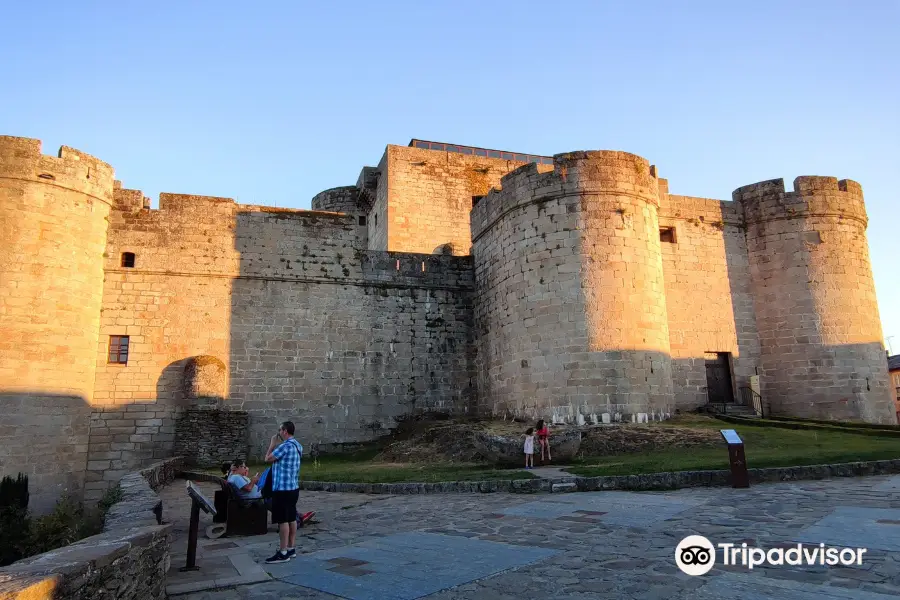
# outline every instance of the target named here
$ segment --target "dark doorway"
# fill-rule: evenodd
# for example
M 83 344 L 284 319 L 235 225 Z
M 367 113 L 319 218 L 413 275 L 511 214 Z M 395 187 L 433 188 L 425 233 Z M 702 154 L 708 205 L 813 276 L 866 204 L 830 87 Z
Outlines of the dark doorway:
M 717 404 L 724 403 L 730 403 L 734 401 L 731 377 L 730 362 L 730 353 L 706 353 L 706 371 L 709 403 Z

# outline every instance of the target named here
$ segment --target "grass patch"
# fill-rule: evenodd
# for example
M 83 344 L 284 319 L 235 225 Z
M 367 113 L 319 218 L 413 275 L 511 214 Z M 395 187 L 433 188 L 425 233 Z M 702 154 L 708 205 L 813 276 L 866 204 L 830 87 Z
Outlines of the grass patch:
M 411 464 L 397 464 L 374 462 L 374 457 L 378 454 L 378 450 L 367 450 L 362 452 L 325 456 L 317 459 L 305 458 L 302 462 L 300 480 L 311 481 L 372 483 L 388 483 L 421 482 L 428 483 L 454 481 L 479 481 L 497 479 L 529 479 L 535 476 L 526 470 L 505 470 L 483 465 L 451 463 Z M 251 475 L 262 471 L 269 465 L 263 464 L 250 465 Z
M 790 429 L 752 425 L 737 425 L 698 415 L 688 415 L 653 425 L 666 428 L 671 426 L 718 429 L 735 429 L 745 443 L 745 452 L 749 468 L 756 468 L 864 461 L 900 458 L 900 437 L 878 437 L 849 431 L 801 429 Z M 566 470 L 574 474 L 584 476 L 619 475 L 691 470 L 716 470 L 729 468 L 726 446 L 723 441 L 721 448 L 697 448 L 630 454 L 611 455 L 599 458 L 586 458 Z

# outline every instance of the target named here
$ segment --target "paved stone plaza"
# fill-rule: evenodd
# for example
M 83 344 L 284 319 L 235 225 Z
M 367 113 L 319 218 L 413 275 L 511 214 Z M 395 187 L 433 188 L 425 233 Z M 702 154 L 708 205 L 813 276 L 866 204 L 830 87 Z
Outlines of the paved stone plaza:
M 462 494 L 395 496 L 301 492 L 300 509 L 317 511 L 317 522 L 298 534 L 298 557 L 284 565 L 263 565 L 278 543 L 274 529 L 266 536 L 201 540 L 198 573 L 181 574 L 177 569 L 184 564 L 188 508 L 187 497 L 179 481 L 164 490 L 165 518 L 175 522 L 176 536 L 168 592 L 186 600 L 293 599 L 410 600 L 423 597 L 436 600 L 517 600 L 528 596 L 561 599 L 625 598 L 666 600 L 786 598 L 825 600 L 837 599 L 884 600 L 900 595 L 900 476 L 759 485 L 747 490 L 716 488 L 651 493 L 613 492 L 520 495 L 504 494 Z M 721 565 L 721 553 L 709 574 L 693 578 L 680 572 L 674 562 L 675 547 L 683 537 L 702 534 L 714 543 L 744 543 L 765 549 L 803 544 L 869 548 L 861 566 L 769 566 L 752 569 Z M 211 523 L 204 514 L 201 527 Z

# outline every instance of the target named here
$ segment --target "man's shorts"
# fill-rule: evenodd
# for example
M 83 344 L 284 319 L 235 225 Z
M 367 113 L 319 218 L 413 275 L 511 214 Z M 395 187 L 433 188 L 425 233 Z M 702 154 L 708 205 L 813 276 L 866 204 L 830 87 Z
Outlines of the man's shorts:
M 296 506 L 299 498 L 299 489 L 288 491 L 272 491 L 272 505 L 271 509 L 272 515 L 272 523 L 276 524 L 296 522 L 297 516 Z

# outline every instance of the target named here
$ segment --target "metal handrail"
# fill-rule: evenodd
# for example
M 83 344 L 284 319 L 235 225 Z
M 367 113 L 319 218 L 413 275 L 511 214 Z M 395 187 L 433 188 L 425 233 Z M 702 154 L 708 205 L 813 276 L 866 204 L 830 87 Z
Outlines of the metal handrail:
M 748 386 L 740 387 L 741 400 L 744 405 L 752 408 L 758 417 L 764 417 L 764 410 L 761 395 Z

